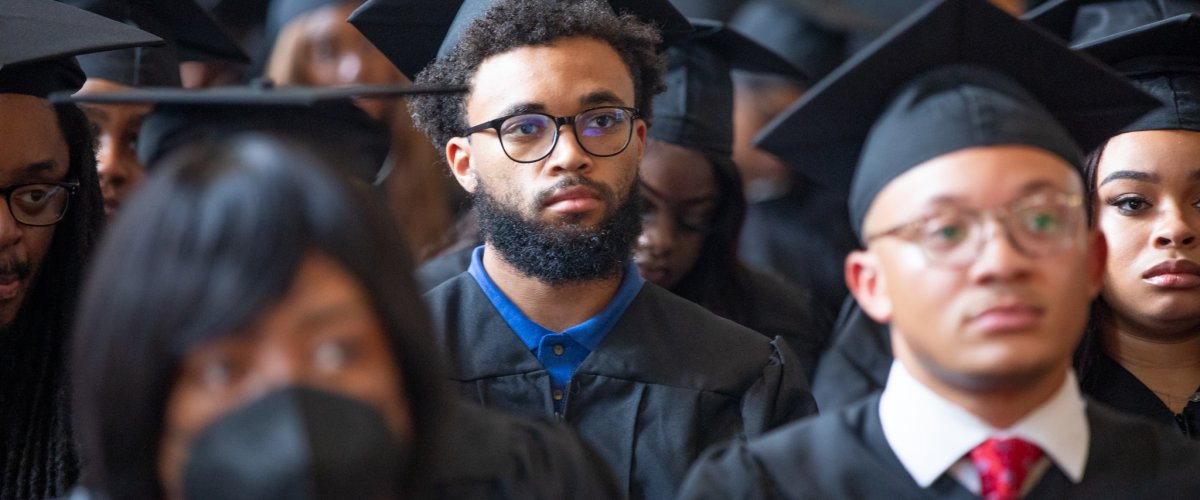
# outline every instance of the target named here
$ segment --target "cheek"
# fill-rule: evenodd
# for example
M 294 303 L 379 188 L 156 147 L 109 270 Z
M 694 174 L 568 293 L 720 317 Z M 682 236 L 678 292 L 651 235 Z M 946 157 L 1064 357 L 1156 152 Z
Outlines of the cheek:
M 1097 222 L 1098 228 L 1104 233 L 1107 247 L 1107 252 L 1104 275 L 1106 282 L 1119 276 L 1133 272 L 1140 272 L 1137 263 L 1140 254 L 1147 249 L 1151 229 L 1147 223 L 1126 218 L 1101 214 Z

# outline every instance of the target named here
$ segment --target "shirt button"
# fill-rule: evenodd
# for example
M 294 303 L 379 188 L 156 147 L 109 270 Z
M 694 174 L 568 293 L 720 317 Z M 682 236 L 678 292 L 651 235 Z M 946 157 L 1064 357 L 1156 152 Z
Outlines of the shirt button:
M 563 399 L 564 395 L 563 391 L 556 389 L 552 391 L 552 398 L 556 401 L 560 401 Z
M 552 349 L 555 356 L 561 356 L 564 354 L 565 350 L 564 346 L 561 344 L 555 344 Z

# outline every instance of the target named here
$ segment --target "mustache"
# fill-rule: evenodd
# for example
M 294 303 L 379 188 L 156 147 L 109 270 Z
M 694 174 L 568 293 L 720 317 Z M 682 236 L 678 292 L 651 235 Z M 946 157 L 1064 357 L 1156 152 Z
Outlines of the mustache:
M 1015 304 L 1021 304 L 1044 308 L 1047 304 L 1042 295 L 1026 286 L 996 286 L 967 297 L 967 316 L 972 317 L 994 307 Z
M 602 183 L 583 177 L 573 177 L 562 180 L 553 186 L 538 193 L 535 199 L 535 207 L 540 207 L 545 206 L 548 202 L 557 192 L 567 188 L 579 186 L 588 188 L 596 192 L 602 200 L 611 205 L 615 201 L 616 196 L 612 189 Z
M 27 278 L 31 271 L 31 264 L 27 261 L 12 259 L 4 259 L 0 261 L 0 275 L 14 275 L 19 279 L 23 279 Z

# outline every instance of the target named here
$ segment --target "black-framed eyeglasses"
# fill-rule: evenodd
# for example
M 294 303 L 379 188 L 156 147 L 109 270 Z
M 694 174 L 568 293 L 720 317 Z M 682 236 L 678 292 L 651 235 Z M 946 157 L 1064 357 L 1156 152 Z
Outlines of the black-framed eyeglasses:
M 943 206 L 920 218 L 866 237 L 866 244 L 888 236 L 898 237 L 918 245 L 930 263 L 947 267 L 964 267 L 976 260 L 983 250 L 986 242 L 995 236 L 996 226 L 1001 226 L 1012 246 L 1024 255 L 1035 258 L 1048 256 L 1071 247 L 1076 243 L 1084 217 L 1082 207 L 1082 196 L 1062 193 L 1046 193 L 1042 192 L 1021 197 L 998 209 L 984 211 L 954 206 Z M 988 224 L 990 218 L 995 224 Z
M 638 111 L 634 108 L 614 106 L 603 106 L 588 109 L 574 116 L 560 117 L 542 113 L 522 113 L 502 117 L 470 127 L 463 132 L 464 137 L 486 130 L 495 130 L 505 154 L 514 161 L 520 163 L 530 163 L 537 162 L 549 156 L 556 145 L 559 137 L 559 129 L 564 125 L 570 125 L 578 143 L 588 154 L 597 157 L 610 157 L 622 153 L 629 145 Z
M 57 182 L 55 183 L 29 183 L 13 185 L 0 188 L 0 195 L 4 196 L 10 212 L 15 220 L 24 225 L 37 227 L 54 225 L 63 219 L 67 211 L 70 199 L 77 191 L 79 187 L 79 182 Z

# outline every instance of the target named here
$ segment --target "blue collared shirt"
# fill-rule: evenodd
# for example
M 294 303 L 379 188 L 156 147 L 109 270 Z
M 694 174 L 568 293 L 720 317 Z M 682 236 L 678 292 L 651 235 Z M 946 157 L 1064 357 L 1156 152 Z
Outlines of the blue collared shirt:
M 616 294 L 608 305 L 598 314 L 562 332 L 555 332 L 532 321 L 498 288 L 488 275 L 482 263 L 484 247 L 480 246 L 474 250 L 468 271 L 504 320 L 547 370 L 551 379 L 556 413 L 562 413 L 571 376 L 581 363 L 600 343 L 612 329 L 641 290 L 644 282 L 632 260 L 628 265 Z

